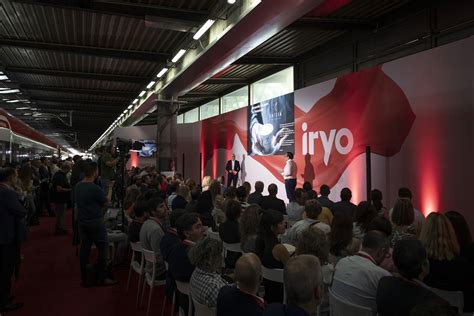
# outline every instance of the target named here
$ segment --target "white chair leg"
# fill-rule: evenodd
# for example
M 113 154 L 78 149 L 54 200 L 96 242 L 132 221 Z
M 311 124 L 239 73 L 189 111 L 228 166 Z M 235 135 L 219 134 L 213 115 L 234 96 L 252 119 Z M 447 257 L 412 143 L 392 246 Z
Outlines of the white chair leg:
M 139 306 L 140 308 L 143 307 L 143 298 L 145 294 L 145 291 L 147 283 L 146 279 L 143 280 L 143 284 L 142 288 L 140 301 Z
M 162 305 L 162 309 L 161 316 L 164 316 L 165 309 L 167 300 L 166 293 L 164 293 L 163 298 Z
M 154 286 L 152 285 L 151 287 L 150 285 L 149 294 L 147 307 L 147 311 L 146 316 L 150 315 L 149 314 L 150 307 L 152 295 L 153 290 Z
M 190 316 L 192 316 L 192 312 L 193 302 L 190 294 L 188 297 L 188 311 L 187 315 Z

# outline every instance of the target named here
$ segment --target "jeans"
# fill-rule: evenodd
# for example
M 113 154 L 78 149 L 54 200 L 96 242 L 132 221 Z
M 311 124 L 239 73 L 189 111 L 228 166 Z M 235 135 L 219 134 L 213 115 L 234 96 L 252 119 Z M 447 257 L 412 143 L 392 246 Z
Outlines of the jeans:
M 109 192 L 110 180 L 101 178 L 101 186 L 105 196 L 107 197 Z
M 18 254 L 17 247 L 18 247 L 15 242 L 11 242 L 13 243 L 0 244 L 0 307 L 6 305 L 10 302 L 11 282 L 12 277 L 14 272 L 16 258 L 17 252 Z
M 63 223 L 62 223 L 64 215 L 66 210 L 67 204 L 65 203 L 55 203 L 56 213 L 56 230 L 62 230 L 63 228 Z
M 108 240 L 107 231 L 104 224 L 100 222 L 100 224 L 87 225 L 79 224 L 80 235 L 81 239 L 80 254 L 80 264 L 83 281 L 85 276 L 84 273 L 89 262 L 89 258 L 91 250 L 92 244 L 96 245 L 98 251 L 96 271 L 96 277 L 97 281 L 103 281 L 105 278 L 105 271 L 108 254 L 108 250 L 109 244 Z
M 287 197 L 291 203 L 292 202 L 295 201 L 295 191 L 297 182 L 296 179 L 285 179 L 285 186 Z

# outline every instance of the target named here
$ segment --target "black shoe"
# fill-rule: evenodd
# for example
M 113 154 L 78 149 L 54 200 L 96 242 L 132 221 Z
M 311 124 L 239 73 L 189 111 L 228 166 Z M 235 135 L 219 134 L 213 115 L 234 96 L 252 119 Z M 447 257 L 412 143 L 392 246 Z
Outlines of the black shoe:
M 16 310 L 23 307 L 23 304 L 21 303 L 10 303 L 5 305 L 1 307 L 0 308 L 0 312 L 7 312 Z

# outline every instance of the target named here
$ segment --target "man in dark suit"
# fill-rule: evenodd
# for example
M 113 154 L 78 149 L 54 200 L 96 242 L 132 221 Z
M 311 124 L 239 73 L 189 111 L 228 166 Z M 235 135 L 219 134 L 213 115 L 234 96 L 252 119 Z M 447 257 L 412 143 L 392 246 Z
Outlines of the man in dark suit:
M 334 216 L 341 215 L 353 218 L 355 214 L 356 205 L 350 202 L 352 195 L 351 190 L 348 188 L 343 188 L 340 193 L 341 201 L 334 204 L 331 210 L 333 212 Z
M 12 187 L 16 180 L 17 175 L 15 169 L 11 168 L 0 168 L 0 312 L 7 312 L 21 308 L 24 304 L 12 303 L 10 294 L 11 288 L 11 279 L 14 272 L 19 267 L 20 251 L 20 236 L 22 229 L 22 219 L 26 216 L 27 211 L 19 201 L 19 197 Z
M 335 203 L 329 199 L 330 189 L 328 185 L 324 184 L 320 186 L 320 195 L 322 195 L 318 198 L 318 202 L 319 202 L 321 206 L 329 208 L 331 211 Z
M 240 171 L 240 165 L 239 161 L 235 159 L 235 154 L 232 154 L 232 159 L 228 161 L 227 160 L 226 169 L 228 175 L 227 182 L 227 186 L 228 188 L 231 184 L 235 187 L 236 187 L 238 178 L 238 175 Z
M 272 183 L 268 187 L 269 196 L 265 196 L 260 199 L 260 206 L 265 210 L 271 209 L 274 210 L 281 212 L 282 214 L 286 214 L 286 207 L 284 201 L 276 197 L 277 193 L 278 193 L 278 189 L 276 185 Z

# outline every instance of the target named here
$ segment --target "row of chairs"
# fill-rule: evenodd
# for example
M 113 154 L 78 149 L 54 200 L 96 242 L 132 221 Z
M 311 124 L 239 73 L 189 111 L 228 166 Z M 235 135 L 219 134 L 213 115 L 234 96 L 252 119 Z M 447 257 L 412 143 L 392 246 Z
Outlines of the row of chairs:
M 147 316 L 149 315 L 151 300 L 154 288 L 160 286 L 165 286 L 167 280 L 155 280 L 156 272 L 155 263 L 156 265 L 156 256 L 154 252 L 143 248 L 140 242 L 131 243 L 132 256 L 126 289 L 128 293 L 131 281 L 132 271 L 139 275 L 136 303 L 137 308 L 143 307 L 143 299 L 147 284 L 149 289 L 147 308 Z M 194 316 L 214 316 L 216 312 L 215 309 L 210 308 L 205 305 L 201 304 L 192 298 L 189 283 L 176 281 L 177 289 L 183 295 L 188 296 L 189 302 L 188 315 L 191 315 L 193 306 L 194 306 L 195 312 Z M 161 315 L 163 316 L 166 308 L 166 295 L 163 296 Z M 176 297 L 174 293 L 171 308 L 171 316 L 173 316 Z M 145 268 L 146 263 L 148 263 L 153 267 L 151 271 L 147 271 Z M 140 262 L 137 261 L 137 254 L 141 254 L 141 258 Z M 168 270 L 168 265 L 165 261 L 166 270 Z

